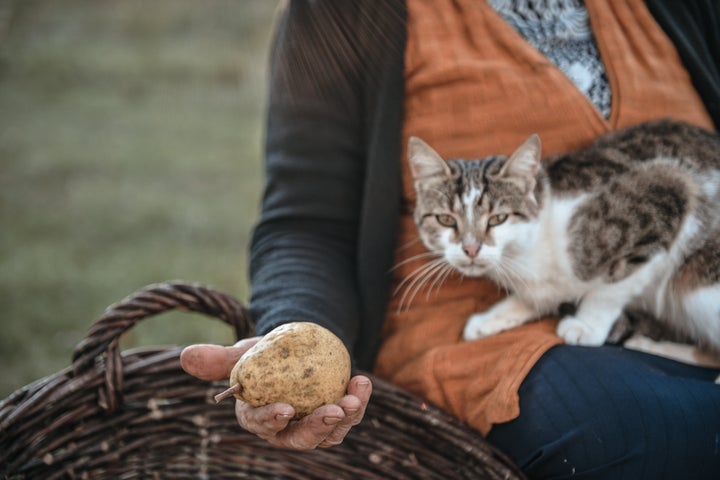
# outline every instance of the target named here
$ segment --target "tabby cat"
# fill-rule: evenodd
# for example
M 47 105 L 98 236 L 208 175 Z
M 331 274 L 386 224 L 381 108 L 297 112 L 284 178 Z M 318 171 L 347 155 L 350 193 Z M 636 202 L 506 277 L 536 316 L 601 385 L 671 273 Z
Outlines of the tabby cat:
M 557 332 L 568 344 L 603 345 L 617 319 L 629 309 L 645 311 L 681 335 L 688 336 L 713 352 L 720 352 L 720 140 L 717 134 L 683 123 L 663 119 L 604 135 L 586 149 L 543 159 L 539 137 L 533 134 L 511 155 L 472 160 L 445 160 L 419 138 L 410 138 L 407 150 L 417 196 L 414 218 L 424 245 L 466 276 L 488 276 L 511 293 L 489 310 L 471 315 L 463 329 L 466 341 L 498 333 L 548 314 L 557 314 L 571 304 L 571 313 L 560 320 Z

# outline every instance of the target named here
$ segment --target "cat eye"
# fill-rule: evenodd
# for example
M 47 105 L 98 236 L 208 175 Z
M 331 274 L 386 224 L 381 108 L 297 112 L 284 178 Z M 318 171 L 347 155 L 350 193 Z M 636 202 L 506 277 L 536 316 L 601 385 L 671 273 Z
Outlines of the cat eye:
M 440 214 L 436 215 L 436 217 L 437 221 L 443 226 L 453 228 L 456 226 L 456 221 L 451 215 L 447 214 Z
M 489 218 L 488 222 L 488 226 L 490 227 L 494 227 L 499 225 L 503 223 L 508 219 L 509 215 L 507 214 L 497 214 L 499 215 L 494 215 Z

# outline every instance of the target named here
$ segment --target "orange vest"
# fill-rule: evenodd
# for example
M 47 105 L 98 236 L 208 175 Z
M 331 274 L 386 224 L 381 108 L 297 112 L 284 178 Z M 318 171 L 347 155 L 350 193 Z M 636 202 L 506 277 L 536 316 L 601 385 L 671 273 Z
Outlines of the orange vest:
M 545 156 L 582 147 L 603 133 L 659 117 L 672 117 L 713 129 L 713 125 L 672 44 L 640 0 L 589 0 L 585 2 L 612 91 L 611 117 L 607 120 L 558 68 L 527 42 L 485 2 L 480 0 L 408 0 L 408 39 L 406 55 L 403 143 L 412 135 L 422 138 L 444 157 L 476 158 L 499 153 L 509 154 L 532 133 L 540 134 Z M 466 343 L 460 338 L 467 316 L 486 309 L 504 295 L 492 283 L 480 278 L 462 278 L 455 273 L 444 278 L 439 271 L 425 283 L 415 282 L 427 260 L 417 256 L 426 251 L 419 239 L 411 214 L 415 198 L 407 161 L 403 156 L 403 206 L 393 279 L 397 290 L 389 306 L 375 373 L 421 395 L 464 420 L 484 434 L 496 423 L 505 422 L 519 416 L 518 387 L 542 353 L 561 342 L 555 334 L 556 319 L 545 319 L 481 340 Z

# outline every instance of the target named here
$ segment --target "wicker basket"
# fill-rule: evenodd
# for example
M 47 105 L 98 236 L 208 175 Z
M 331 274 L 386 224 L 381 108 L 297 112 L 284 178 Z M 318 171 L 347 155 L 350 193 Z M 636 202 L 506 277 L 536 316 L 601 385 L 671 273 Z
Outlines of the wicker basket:
M 172 309 L 192 311 L 214 316 L 232 325 L 240 339 L 251 333 L 252 325 L 244 307 L 232 297 L 206 287 L 183 283 L 169 283 L 147 287 L 109 308 L 77 346 L 71 367 L 20 389 L 0 403 L 0 476 L 12 479 L 104 478 L 121 479 L 141 478 L 204 479 L 243 478 L 360 479 L 438 478 L 513 479 L 524 478 L 516 467 L 473 431 L 446 413 L 379 379 L 373 378 L 374 392 L 364 419 L 339 446 L 306 452 L 277 449 L 237 426 L 232 402 L 216 405 L 212 397 L 225 388 L 225 384 L 203 382 L 183 373 L 179 363 L 180 347 L 146 348 L 120 353 L 117 342 L 121 334 L 143 318 Z

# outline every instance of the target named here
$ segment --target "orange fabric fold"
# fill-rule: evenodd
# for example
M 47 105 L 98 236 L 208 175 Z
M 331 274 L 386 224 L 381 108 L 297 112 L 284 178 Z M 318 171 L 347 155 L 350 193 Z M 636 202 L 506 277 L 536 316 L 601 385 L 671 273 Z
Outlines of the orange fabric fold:
M 589 0 L 585 1 L 612 89 L 611 117 L 606 120 L 564 74 L 513 30 L 486 2 L 475 0 L 408 0 L 408 43 L 406 48 L 404 144 L 411 135 L 423 138 L 446 158 L 476 158 L 499 153 L 509 154 L 533 132 L 541 136 L 545 156 L 582 147 L 604 133 L 650 119 L 673 117 L 712 129 L 712 123 L 696 93 L 673 45 L 654 21 L 642 0 Z M 415 197 L 407 163 L 403 156 L 403 209 L 393 278 L 397 290 L 389 307 L 375 373 L 424 397 L 459 417 L 484 434 L 495 424 L 508 421 L 519 415 L 518 387 L 541 355 L 562 341 L 554 334 L 557 320 L 543 319 L 495 336 L 472 342 L 462 342 L 462 330 L 468 317 L 491 306 L 504 295 L 494 284 L 479 278 L 464 278 L 438 270 L 423 270 L 428 263 L 411 215 Z

